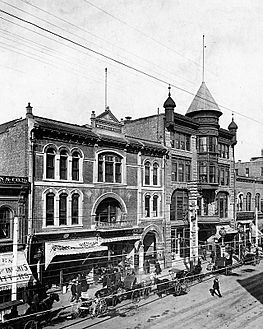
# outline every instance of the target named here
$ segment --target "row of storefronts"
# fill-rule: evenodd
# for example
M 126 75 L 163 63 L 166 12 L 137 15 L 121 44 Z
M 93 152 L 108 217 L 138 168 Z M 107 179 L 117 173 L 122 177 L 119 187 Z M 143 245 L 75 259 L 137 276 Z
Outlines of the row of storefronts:
M 65 283 L 81 272 L 91 275 L 98 266 L 129 266 L 139 273 L 143 272 L 145 262 L 158 260 L 162 267 L 177 266 L 180 262 L 197 263 L 200 244 L 209 246 L 209 239 L 220 237 L 220 229 L 224 228 L 225 240 L 234 241 L 237 234 L 234 158 L 237 127 L 233 120 L 227 130 L 220 127 L 219 118 L 222 114 L 206 86 L 203 82 L 186 114 L 182 115 L 175 112 L 175 103 L 170 94 L 164 104 L 165 113 L 132 120 L 118 120 L 108 107 L 99 116 L 92 112 L 90 125 L 75 125 L 36 116 L 30 104 L 26 107 L 26 118 L 1 124 L 0 143 L 0 246 L 2 254 L 12 251 L 14 242 L 13 219 L 17 215 L 19 223 L 19 252 L 23 252 L 34 278 L 44 282 Z

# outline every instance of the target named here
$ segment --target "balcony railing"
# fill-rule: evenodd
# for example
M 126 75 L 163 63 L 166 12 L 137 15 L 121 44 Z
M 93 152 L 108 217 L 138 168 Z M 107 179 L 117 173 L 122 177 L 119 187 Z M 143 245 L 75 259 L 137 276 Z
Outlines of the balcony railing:
M 102 222 L 96 221 L 95 223 L 95 227 L 98 228 L 112 229 L 123 228 L 130 228 L 136 225 L 136 222 L 134 221 L 125 221 L 111 222 Z

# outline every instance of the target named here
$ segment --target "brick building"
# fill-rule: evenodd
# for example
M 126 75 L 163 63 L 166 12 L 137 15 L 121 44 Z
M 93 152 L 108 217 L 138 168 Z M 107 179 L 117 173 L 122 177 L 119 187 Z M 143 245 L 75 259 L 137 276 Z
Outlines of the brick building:
M 242 231 L 244 241 L 255 242 L 255 213 L 257 207 L 258 217 L 258 228 L 263 232 L 263 150 L 261 150 L 261 157 L 254 157 L 248 162 L 243 162 L 239 161 L 235 164 L 236 178 L 236 220 Z M 263 235 L 259 233 L 260 243 Z
M 165 161 L 165 180 L 166 202 L 165 208 L 167 227 L 166 240 L 171 249 L 171 260 L 175 263 L 179 260 L 189 256 L 196 259 L 198 255 L 197 244 L 206 244 L 208 239 L 215 239 L 220 241 L 220 233 L 225 234 L 225 241 L 233 241 L 236 234 L 234 213 L 235 209 L 234 194 L 234 148 L 236 144 L 236 135 L 237 127 L 233 120 L 227 130 L 220 127 L 219 118 L 222 113 L 209 91 L 205 83 L 203 82 L 184 116 L 174 111 L 176 105 L 170 94 L 164 104 L 165 113 L 137 119 L 125 121 L 125 133 L 142 137 L 146 135 L 156 142 L 161 142 L 169 151 L 169 156 Z
M 108 108 L 101 114 L 97 116 L 92 112 L 90 125 L 81 126 L 39 117 L 33 114 L 32 107 L 28 103 L 26 118 L 13 121 L 7 124 L 3 124 L 0 136 L 1 154 L 0 171 L 1 175 L 23 175 L 29 182 L 27 209 L 27 230 L 24 234 L 27 238 L 28 259 L 35 276 L 56 282 L 66 281 L 81 271 L 90 272 L 99 263 L 103 265 L 109 262 L 116 264 L 127 261 L 138 272 L 142 272 L 145 258 L 164 260 L 166 251 L 165 246 L 165 214 L 164 163 L 168 149 L 159 142 L 125 135 L 123 131 L 124 122 L 119 122 Z

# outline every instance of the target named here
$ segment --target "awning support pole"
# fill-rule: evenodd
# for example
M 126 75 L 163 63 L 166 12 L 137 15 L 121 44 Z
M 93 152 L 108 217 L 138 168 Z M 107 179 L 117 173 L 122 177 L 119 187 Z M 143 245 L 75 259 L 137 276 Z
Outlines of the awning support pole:
M 12 271 L 12 295 L 11 297 L 12 301 L 17 300 L 17 272 L 18 254 L 18 236 L 19 228 L 18 217 L 16 216 L 14 216 L 13 231 L 13 252 Z

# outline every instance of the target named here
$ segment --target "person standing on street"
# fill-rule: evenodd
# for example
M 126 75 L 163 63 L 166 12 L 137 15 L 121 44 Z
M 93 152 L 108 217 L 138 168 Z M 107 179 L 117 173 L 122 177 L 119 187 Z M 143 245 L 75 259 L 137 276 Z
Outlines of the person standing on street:
M 214 296 L 214 294 L 219 295 L 217 296 L 222 297 L 220 290 L 219 281 L 218 277 L 216 277 L 213 282 L 213 288 L 211 292 L 212 296 Z

